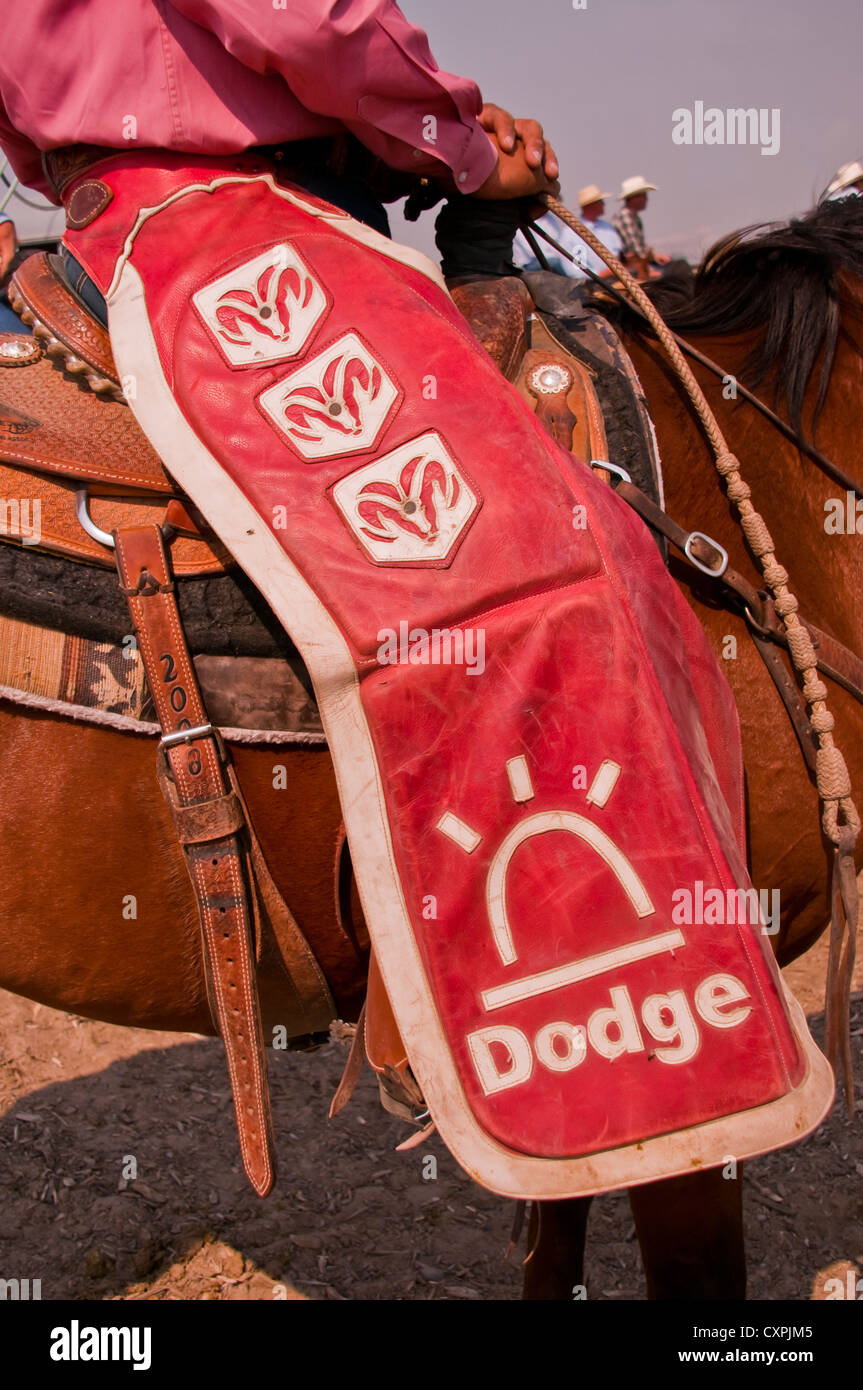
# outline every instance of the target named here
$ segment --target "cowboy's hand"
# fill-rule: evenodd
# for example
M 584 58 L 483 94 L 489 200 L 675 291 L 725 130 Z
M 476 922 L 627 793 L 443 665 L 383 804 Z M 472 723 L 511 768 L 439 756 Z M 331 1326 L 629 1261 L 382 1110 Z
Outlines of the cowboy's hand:
M 549 142 L 545 140 L 542 125 L 533 119 L 523 118 L 516 119 L 508 112 L 494 104 L 486 103 L 477 118 L 481 126 L 490 134 L 505 153 L 514 153 L 518 139 L 524 144 L 528 166 L 537 170 L 542 169 L 549 181 L 557 180 L 559 173 L 559 165 L 554 151 Z
M 0 286 L 4 283 L 17 249 L 17 240 L 14 223 L 10 221 L 0 222 Z
M 491 104 L 485 104 L 478 118 L 498 151 L 498 165 L 489 177 L 473 196 L 484 199 L 505 199 L 521 197 L 544 191 L 559 193 L 558 175 L 559 167 L 553 148 L 544 138 L 541 123 L 530 119 L 514 119 L 508 112 Z

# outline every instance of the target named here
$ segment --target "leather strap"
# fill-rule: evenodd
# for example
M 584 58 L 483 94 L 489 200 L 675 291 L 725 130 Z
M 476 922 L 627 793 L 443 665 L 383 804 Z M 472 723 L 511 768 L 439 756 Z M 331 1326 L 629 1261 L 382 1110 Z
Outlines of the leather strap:
M 709 539 L 684 530 L 632 483 L 623 480 L 615 490 L 650 525 L 654 526 L 691 562 L 692 555 L 706 567 L 705 574 L 713 567 L 717 571 L 711 577 L 739 600 L 752 635 L 788 649 L 784 626 L 776 613 L 772 599 L 756 589 L 741 575 L 729 566 L 720 573 L 721 556 Z M 863 703 L 863 660 L 837 640 L 807 620 L 800 617 L 811 636 L 816 652 L 818 669 L 852 695 L 858 702 Z
M 760 635 L 750 626 L 750 635 L 772 679 L 788 715 L 810 775 L 814 782 L 817 774 L 815 737 L 804 701 L 798 687 L 780 654 L 778 647 Z
M 424 1128 L 429 1117 L 423 1096 L 411 1069 L 407 1055 L 377 963 L 374 951 L 369 956 L 367 996 L 364 1013 L 364 1033 L 365 1053 L 371 1067 L 377 1076 L 381 1103 L 388 1112 L 414 1125 Z
M 243 812 L 249 847 L 248 877 L 251 884 L 257 923 L 264 914 L 271 931 L 278 957 L 282 982 L 294 996 L 293 1008 L 288 1015 L 295 1020 L 295 1036 L 325 1032 L 337 1016 L 336 1005 L 319 963 L 270 872 L 233 767 L 228 765 L 228 775 Z M 261 929 L 255 934 L 258 942 L 257 965 L 262 964 L 266 950 L 267 932 Z
M 366 1054 L 364 1033 L 366 1004 L 364 1003 L 354 1033 L 343 1073 L 330 1105 L 329 1118 L 334 1118 L 349 1102 L 353 1094 L 361 1074 L 362 1064 Z
M 555 440 L 579 459 L 608 458 L 608 446 L 603 417 L 593 378 L 588 368 L 559 343 L 540 316 L 534 312 L 529 321 L 530 345 L 520 364 L 517 387 L 531 403 L 538 417 Z
M 198 905 L 211 1007 L 225 1046 L 244 1167 L 255 1191 L 264 1197 L 273 1185 L 276 1172 L 263 1037 L 256 983 L 251 893 L 245 864 L 246 852 L 240 837 L 245 824 L 244 809 L 228 770 L 228 756 L 218 731 L 210 727 L 180 623 L 169 561 L 160 528 L 152 525 L 113 532 L 121 587 L 128 600 L 146 672 L 163 733 L 158 778 L 174 819 Z
M 831 896 L 832 908 L 827 979 L 828 985 L 825 1014 L 825 1052 L 828 1057 L 840 1059 L 848 1117 L 853 1118 L 855 1103 L 850 1033 L 850 995 L 856 952 L 856 926 L 859 919 L 859 898 L 854 855 L 855 837 L 847 826 L 841 832 L 840 844 L 834 847 Z
M 411 1069 L 405 1048 L 372 950 L 369 957 L 367 994 L 341 1079 L 332 1100 L 329 1114 L 331 1119 L 347 1105 L 356 1087 L 365 1057 L 378 1078 L 379 1096 L 383 1108 L 398 1118 L 406 1121 L 418 1130 L 421 1140 L 433 1127 L 425 1101 Z M 397 1147 L 401 1149 L 412 1147 L 418 1139 L 412 1138 Z

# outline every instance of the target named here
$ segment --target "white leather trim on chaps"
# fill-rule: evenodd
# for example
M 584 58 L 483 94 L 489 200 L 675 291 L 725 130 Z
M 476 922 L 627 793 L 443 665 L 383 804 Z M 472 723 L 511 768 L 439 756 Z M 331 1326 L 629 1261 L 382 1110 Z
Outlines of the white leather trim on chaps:
M 120 375 L 137 380 L 134 414 L 170 472 L 202 512 L 289 632 L 312 676 L 333 761 L 360 894 L 382 974 L 413 1068 L 444 1142 L 467 1172 L 486 1187 L 512 1198 L 549 1199 L 626 1187 L 723 1163 L 729 1153 L 742 1160 L 801 1138 L 822 1120 L 833 1083 L 829 1066 L 812 1041 L 797 1001 L 787 999 L 793 1022 L 809 1065 L 799 1088 L 779 1100 L 677 1132 L 587 1157 L 559 1159 L 535 1158 L 509 1150 L 483 1131 L 468 1108 L 421 964 L 394 861 L 382 784 L 351 654 L 335 622 L 251 504 L 186 422 L 163 376 L 147 312 L 142 281 L 128 260 L 135 233 L 129 236 L 108 297 L 111 340 Z M 331 218 L 338 230 L 420 270 L 418 254 L 392 244 L 345 218 Z M 139 219 L 139 226 L 158 209 L 147 209 Z

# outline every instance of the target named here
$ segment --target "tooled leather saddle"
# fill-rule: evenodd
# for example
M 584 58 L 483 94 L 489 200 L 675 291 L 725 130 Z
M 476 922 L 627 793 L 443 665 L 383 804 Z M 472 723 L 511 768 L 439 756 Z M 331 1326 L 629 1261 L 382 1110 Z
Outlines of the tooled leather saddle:
M 264 1045 L 254 977 L 264 941 L 268 957 L 275 942 L 286 999 L 284 1016 L 292 1020 L 297 1036 L 320 1037 L 337 1014 L 324 973 L 269 872 L 224 743 L 215 736 L 204 795 L 192 799 L 169 761 L 190 728 L 211 727 L 177 609 L 173 579 L 224 575 L 234 566 L 230 556 L 184 498 L 141 431 L 124 398 L 106 330 L 81 303 L 66 280 L 61 259 L 41 253 L 24 260 L 14 275 L 9 299 L 33 336 L 0 334 L 0 492 L 18 502 L 5 516 L 5 539 L 89 565 L 114 568 L 116 558 L 163 731 L 158 770 L 161 788 L 171 809 L 195 893 L 202 929 L 205 972 L 213 1017 L 228 1046 L 231 1079 L 245 1165 L 263 1196 L 274 1179 Z M 169 696 L 160 706 L 158 676 L 167 666 L 177 675 Z M 250 1101 L 259 1123 L 255 1132 L 249 1124 Z
M 31 505 L 19 508 L 19 517 L 30 516 L 37 501 L 41 512 L 39 548 L 112 569 L 113 557 L 103 538 L 119 527 L 167 521 L 173 529 L 172 566 L 179 576 L 221 573 L 233 562 L 212 532 L 204 535 L 128 408 L 121 389 L 107 331 L 79 301 L 68 284 L 59 257 L 39 253 L 28 258 L 17 268 L 10 289 L 10 303 L 32 331 L 32 338 L 3 334 L 0 343 L 0 367 L 21 369 L 3 374 L 0 418 L 0 488 L 5 496 L 16 496 Z M 7 538 L 32 543 L 25 530 L 15 534 L 13 515 Z

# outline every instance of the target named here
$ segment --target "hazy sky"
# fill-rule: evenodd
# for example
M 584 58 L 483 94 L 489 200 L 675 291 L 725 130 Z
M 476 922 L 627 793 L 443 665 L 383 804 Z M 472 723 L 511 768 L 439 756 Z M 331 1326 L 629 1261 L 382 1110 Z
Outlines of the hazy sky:
M 586 0 L 586 9 L 575 10 L 571 0 L 403 0 L 406 13 L 427 30 L 439 65 L 477 79 L 485 99 L 542 120 L 560 158 L 564 201 L 574 204 L 578 188 L 593 181 L 616 192 L 623 177 L 639 173 L 660 188 L 652 197 L 644 220 L 654 246 L 698 254 L 723 232 L 754 222 L 790 217 L 812 205 L 839 164 L 863 156 L 862 0 Z M 672 112 L 701 100 L 706 107 L 780 108 L 780 151 L 772 157 L 748 146 L 683 146 L 672 143 Z M 415 227 L 393 220 L 395 234 L 431 247 L 431 215 Z
M 787 218 L 810 206 L 840 163 L 863 156 L 863 86 L 861 72 L 862 0 L 597 0 L 575 10 L 572 0 L 402 0 L 405 14 L 426 29 L 440 67 L 474 77 L 488 100 L 542 120 L 560 155 L 564 200 L 574 204 L 578 188 L 591 181 L 616 191 L 623 177 L 638 173 L 659 186 L 645 215 L 649 238 L 658 248 L 695 255 L 726 230 L 753 222 Z M 708 107 L 779 108 L 779 152 L 772 157 L 749 145 L 676 145 L 672 139 L 674 109 L 693 108 L 698 100 Z M 414 226 L 392 217 L 395 236 L 433 250 L 433 213 Z M 25 213 L 14 210 L 23 233 L 33 225 Z

